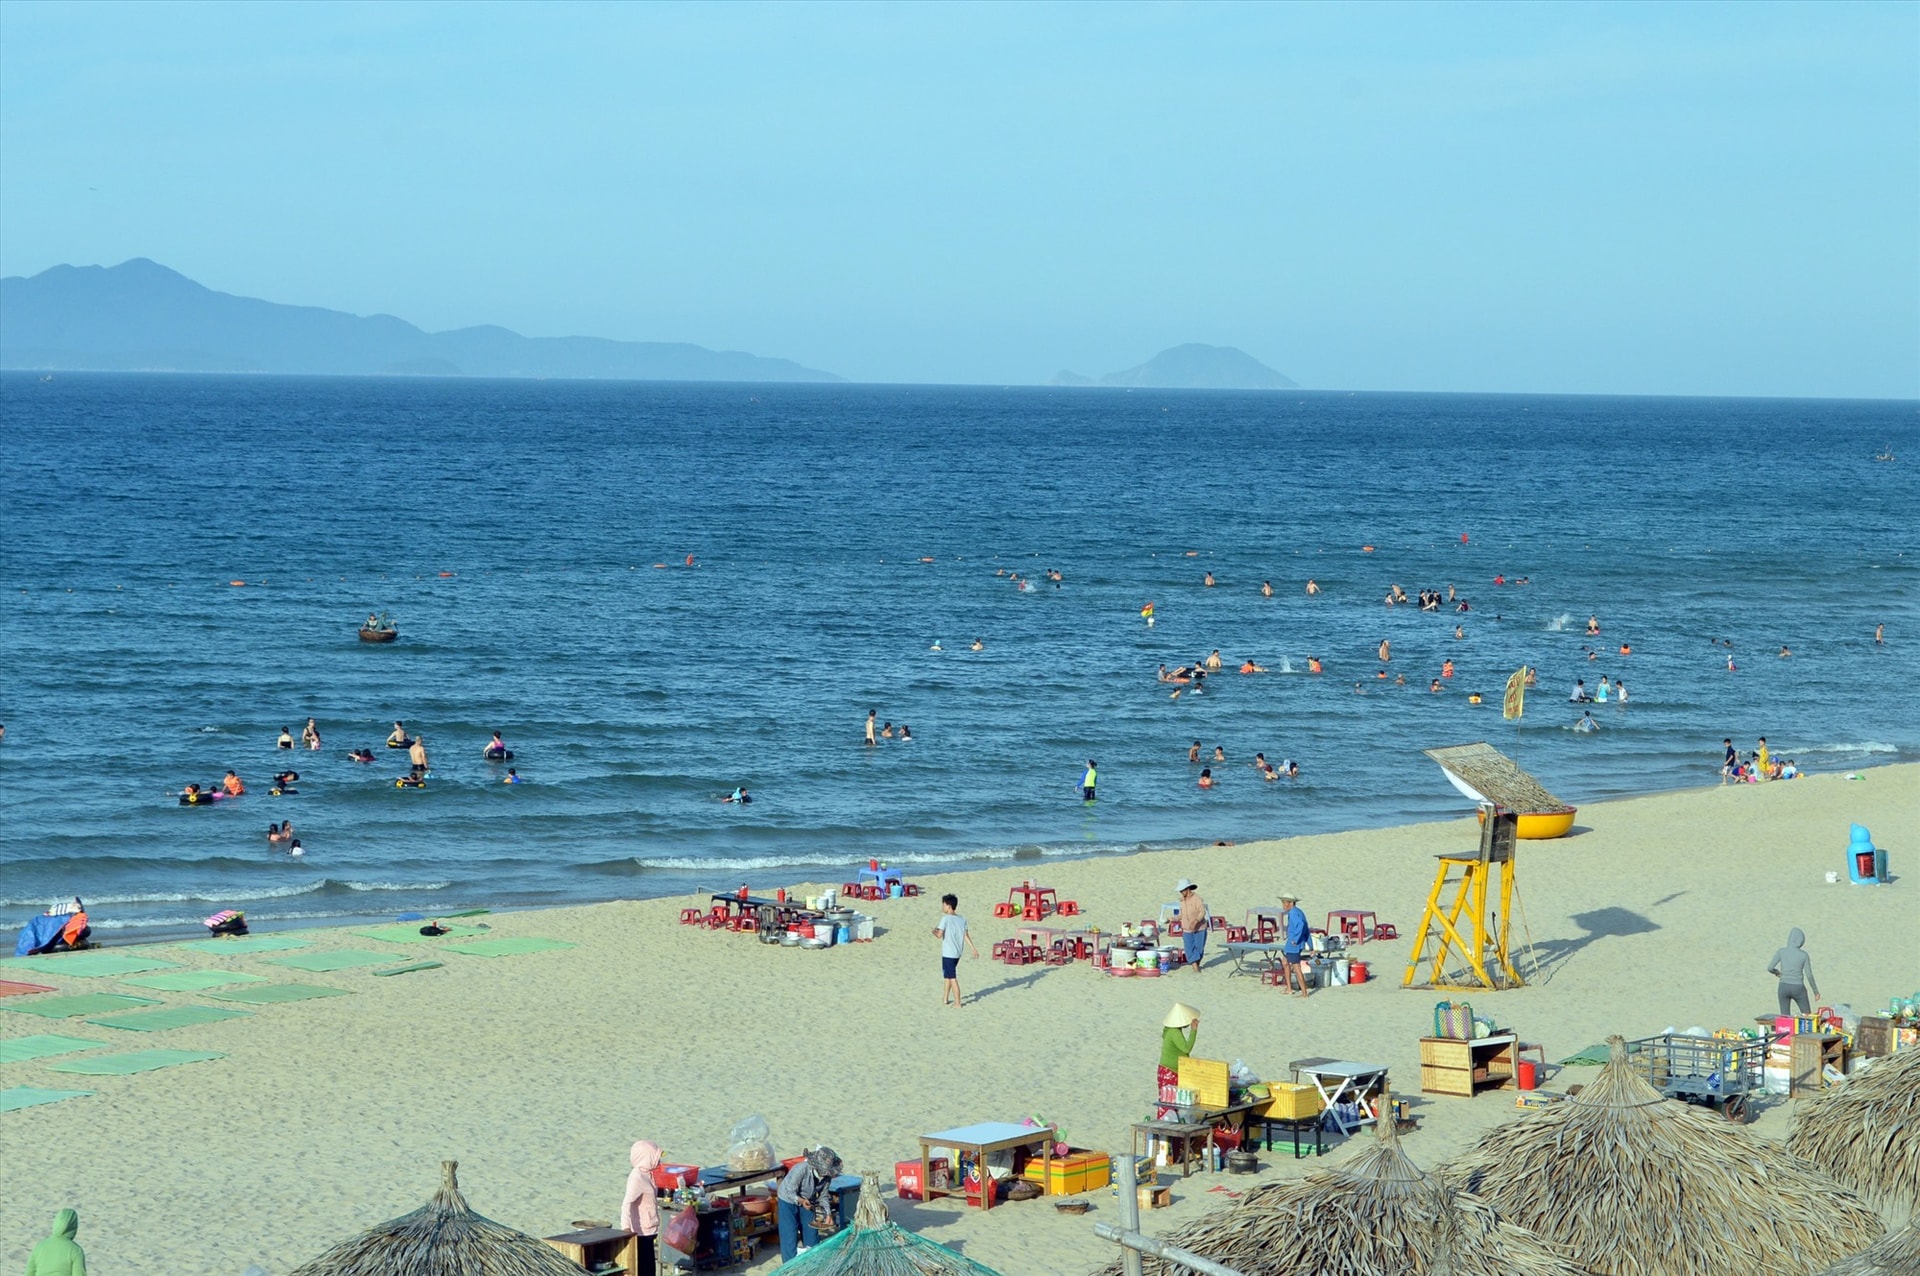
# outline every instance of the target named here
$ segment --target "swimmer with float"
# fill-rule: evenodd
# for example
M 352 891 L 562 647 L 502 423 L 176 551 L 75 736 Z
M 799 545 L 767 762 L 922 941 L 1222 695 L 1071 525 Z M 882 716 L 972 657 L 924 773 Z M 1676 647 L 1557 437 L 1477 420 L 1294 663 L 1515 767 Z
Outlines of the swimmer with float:
M 386 747 L 398 749 L 410 747 L 413 742 L 406 732 L 402 722 L 395 721 L 393 731 L 386 740 Z
M 512 752 L 505 747 L 501 731 L 495 729 L 483 753 L 485 760 L 492 762 L 499 762 L 511 760 L 514 756 Z

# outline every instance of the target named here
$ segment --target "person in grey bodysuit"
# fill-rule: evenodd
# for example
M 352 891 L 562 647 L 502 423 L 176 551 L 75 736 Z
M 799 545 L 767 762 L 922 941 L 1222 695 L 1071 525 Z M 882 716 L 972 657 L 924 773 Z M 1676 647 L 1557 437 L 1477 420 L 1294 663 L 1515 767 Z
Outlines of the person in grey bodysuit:
M 1790 929 L 1786 946 L 1776 951 L 1767 972 L 1778 976 L 1777 996 L 1780 1015 L 1792 1015 L 1797 1005 L 1799 1014 L 1812 1014 L 1812 1006 L 1808 996 L 1819 997 L 1818 987 L 1812 972 L 1810 959 L 1804 950 L 1805 936 L 1798 927 Z

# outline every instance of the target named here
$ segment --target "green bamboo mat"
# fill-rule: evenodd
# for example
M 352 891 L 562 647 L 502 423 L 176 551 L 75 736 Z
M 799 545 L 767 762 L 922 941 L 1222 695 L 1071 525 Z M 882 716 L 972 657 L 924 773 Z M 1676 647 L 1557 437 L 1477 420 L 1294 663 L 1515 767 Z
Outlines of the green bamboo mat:
M 560 949 L 569 949 L 575 947 L 573 943 L 541 937 L 501 937 L 443 946 L 445 950 L 480 957 L 496 957 Z
M 178 963 L 119 952 L 99 951 L 82 951 L 74 953 L 7 959 L 7 965 L 40 973 L 88 977 L 116 976 L 154 970 L 174 968 Z
M 56 1090 L 27 1086 L 19 1086 L 0 1091 L 0 1112 L 7 1112 L 38 1105 L 55 1103 L 74 1098 L 90 1096 L 96 1092 L 80 1090 Z
M 202 952 L 242 954 L 295 949 L 309 946 L 311 941 L 284 935 L 271 934 L 183 942 L 178 947 Z
M 0 1063 L 19 1062 L 41 1057 L 92 1049 L 105 1043 L 95 1040 L 51 1034 L 42 1034 L 0 1041 Z
M 437 961 L 426 960 L 385 969 L 376 970 L 371 973 L 378 977 L 387 977 L 433 969 L 444 968 L 444 963 Z
M 299 984 L 263 984 L 208 992 L 209 997 L 248 1004 L 270 1004 L 349 995 L 346 990 Z
M 248 1016 L 253 1012 L 203 1006 L 182 1006 L 133 1013 L 124 1015 L 90 1018 L 85 1022 L 111 1028 L 135 1031 L 161 1031 Z
M 393 960 L 393 954 L 368 952 L 363 950 L 343 949 L 309 953 L 301 953 L 267 959 L 269 964 L 310 972 L 327 972 L 387 963 Z
M 456 938 L 486 933 L 487 928 L 483 926 L 454 925 L 447 927 L 447 934 L 443 936 L 427 936 L 419 933 L 420 926 L 425 923 L 403 923 L 374 929 L 352 932 L 357 936 L 392 943 L 410 943 L 433 942 L 449 938 Z
M 215 970 L 183 970 L 161 973 L 126 977 L 120 982 L 149 989 L 184 992 L 199 991 L 241 983 L 264 981 L 264 976 L 242 972 Z
M 193 1062 L 215 1060 L 226 1056 L 220 1052 L 169 1050 L 147 1050 L 58 1063 L 49 1065 L 51 1071 L 89 1075 L 127 1075 L 171 1067 Z
M 55 997 L 33 997 L 16 1004 L 0 1004 L 0 1010 L 52 1018 L 66 1018 L 105 1013 L 137 1006 L 159 1004 L 157 999 L 121 994 L 90 993 Z

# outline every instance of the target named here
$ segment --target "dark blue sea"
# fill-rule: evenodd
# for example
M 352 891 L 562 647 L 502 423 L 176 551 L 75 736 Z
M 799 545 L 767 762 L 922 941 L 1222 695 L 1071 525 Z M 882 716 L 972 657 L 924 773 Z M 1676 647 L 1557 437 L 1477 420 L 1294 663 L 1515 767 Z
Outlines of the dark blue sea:
M 843 386 L 765 386 L 8 374 L 0 393 L 0 924 L 79 893 L 103 928 L 178 925 L 230 906 L 259 921 L 579 901 L 844 877 L 869 856 L 924 869 L 1381 825 L 1466 811 L 1423 747 L 1492 740 L 1573 803 L 1717 781 L 1723 735 L 1824 772 L 1920 757 L 1920 417 L 1913 402 L 1825 402 Z M 1273 672 L 1222 675 L 1175 699 L 1155 674 L 1219 650 L 1230 669 L 1249 656 Z M 396 718 L 427 741 L 433 774 L 425 790 L 396 789 L 406 755 L 381 747 Z M 1575 734 L 1569 686 L 1624 678 L 1630 702 L 1592 707 L 1601 730 Z M 251 793 L 208 809 L 181 808 L 173 795 L 233 768 Z M 1524 661 L 1541 672 L 1519 728 L 1500 719 L 1501 684 Z M 1392 583 L 1465 597 L 1471 612 L 1382 605 Z M 1255 752 L 1299 761 L 1298 780 L 1265 784 L 1248 765 Z M 389 647 L 358 642 L 359 621 L 389 611 L 403 636 Z M 275 736 L 312 716 L 325 747 L 279 752 Z M 1207 792 L 1186 757 L 1193 741 L 1227 754 Z M 266 842 L 266 826 L 291 817 L 306 854 L 297 861 Z M 496 727 L 514 751 L 519 786 L 480 753 Z M 913 736 L 863 747 L 867 710 Z M 1089 757 L 1099 761 L 1099 801 L 1084 805 L 1077 786 Z M 273 771 L 299 770 L 298 795 L 268 796 Z M 717 800 L 739 784 L 755 798 L 744 809 Z

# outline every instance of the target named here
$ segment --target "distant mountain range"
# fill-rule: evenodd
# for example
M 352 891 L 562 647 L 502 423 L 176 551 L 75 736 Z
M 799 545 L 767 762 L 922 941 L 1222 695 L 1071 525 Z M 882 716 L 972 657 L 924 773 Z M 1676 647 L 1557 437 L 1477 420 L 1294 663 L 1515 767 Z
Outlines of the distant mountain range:
M 0 278 L 0 368 L 34 370 L 249 372 L 351 375 L 448 375 L 653 380 L 832 382 L 842 378 L 789 361 L 680 343 L 626 342 L 587 337 L 529 338 L 494 325 L 431 333 L 389 315 L 363 317 L 321 308 L 286 305 L 213 291 L 157 263 L 139 257 L 111 268 L 59 265 L 31 277 Z
M 1052 384 L 1062 386 L 1110 386 L 1185 389 L 1297 389 L 1297 383 L 1237 348 L 1191 343 L 1167 349 L 1141 365 L 1095 379 L 1064 370 L 1054 376 Z

